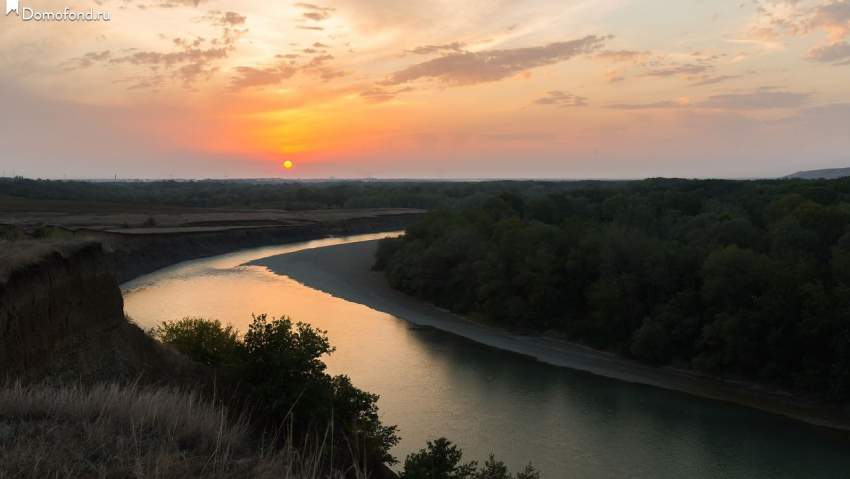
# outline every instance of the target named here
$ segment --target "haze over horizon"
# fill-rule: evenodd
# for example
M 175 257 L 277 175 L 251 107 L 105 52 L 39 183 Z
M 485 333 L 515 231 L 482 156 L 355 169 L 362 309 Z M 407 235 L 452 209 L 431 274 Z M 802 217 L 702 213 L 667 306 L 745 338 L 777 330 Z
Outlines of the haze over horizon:
M 77 10 L 110 11 L 111 22 L 27 22 L 13 13 L 0 19 L 0 169 L 29 177 L 68 178 L 310 178 L 640 178 L 661 176 L 747 178 L 783 176 L 802 170 L 850 166 L 850 0 L 564 0 L 504 0 L 448 1 L 328 0 L 321 3 L 203 0 L 70 0 L 65 4 Z M 61 8 L 48 0 L 21 0 L 21 7 L 47 12 Z M 286 159 L 296 164 L 290 171 L 283 168 Z

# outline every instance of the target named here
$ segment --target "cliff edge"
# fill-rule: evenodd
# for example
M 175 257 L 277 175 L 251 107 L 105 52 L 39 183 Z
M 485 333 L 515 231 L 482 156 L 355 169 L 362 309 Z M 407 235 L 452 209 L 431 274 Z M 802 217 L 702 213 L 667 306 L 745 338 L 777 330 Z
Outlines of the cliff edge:
M 201 379 L 203 372 L 187 360 L 148 337 L 140 328 L 126 321 L 123 311 L 123 301 L 112 262 L 98 242 L 67 245 L 10 268 L 0 282 L 0 378 L 68 380 L 91 382 L 120 379 L 152 381 Z M 155 377 L 167 371 L 168 377 Z

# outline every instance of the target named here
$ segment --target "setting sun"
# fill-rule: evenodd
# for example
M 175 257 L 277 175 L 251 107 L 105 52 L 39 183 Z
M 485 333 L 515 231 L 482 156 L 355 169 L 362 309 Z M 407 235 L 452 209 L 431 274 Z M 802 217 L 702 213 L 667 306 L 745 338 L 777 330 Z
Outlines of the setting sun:
M 288 160 L 284 162 L 284 166 L 286 169 L 290 169 L 293 167 L 293 163 L 290 161 Z
M 119 2 L 104 2 L 101 10 L 112 12 L 110 22 L 55 22 L 37 27 L 12 13 L 0 21 L 0 93 L 5 101 L 1 117 L 16 128 L 0 128 L 4 169 L 35 177 L 184 177 L 188 178 L 269 177 L 280 171 L 280 154 L 300 163 L 299 174 L 312 178 L 497 178 L 517 176 L 516 163 L 522 161 L 522 176 L 540 178 L 640 178 L 649 176 L 760 177 L 831 166 L 844 160 L 850 141 L 842 128 L 850 119 L 848 24 L 850 0 L 718 2 L 656 2 L 641 0 L 483 1 L 465 5 L 460 13 L 455 2 L 416 0 L 402 7 L 388 0 L 267 3 L 257 0 L 228 3 L 217 0 L 149 0 L 143 8 L 123 8 Z M 73 10 L 89 10 L 92 0 L 68 0 Z M 49 132 L 54 142 L 38 141 L 46 125 L 60 125 Z

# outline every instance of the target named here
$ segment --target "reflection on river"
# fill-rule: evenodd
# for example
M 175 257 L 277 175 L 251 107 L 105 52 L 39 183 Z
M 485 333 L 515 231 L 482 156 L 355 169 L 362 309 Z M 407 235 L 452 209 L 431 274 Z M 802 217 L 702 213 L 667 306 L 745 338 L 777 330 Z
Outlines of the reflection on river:
M 582 478 L 611 477 L 652 478 L 847 478 L 850 470 L 850 442 L 758 411 L 637 385 L 624 383 L 548 366 L 514 354 L 496 350 L 438 331 L 414 326 L 399 319 L 312 289 L 260 267 L 239 266 L 251 260 L 302 249 L 376 238 L 384 235 L 366 235 L 347 239 L 330 239 L 280 247 L 262 248 L 179 264 L 123 285 L 126 311 L 144 328 L 189 315 L 218 318 L 245 331 L 253 313 L 284 314 L 328 331 L 329 338 L 338 351 L 326 360 L 331 374 L 348 374 L 358 387 L 379 394 L 383 422 L 398 425 L 403 441 L 393 452 L 400 458 L 424 446 L 426 440 L 445 435 L 464 449 L 466 458 L 482 461 L 492 451 L 515 471 L 531 460 L 546 478 Z

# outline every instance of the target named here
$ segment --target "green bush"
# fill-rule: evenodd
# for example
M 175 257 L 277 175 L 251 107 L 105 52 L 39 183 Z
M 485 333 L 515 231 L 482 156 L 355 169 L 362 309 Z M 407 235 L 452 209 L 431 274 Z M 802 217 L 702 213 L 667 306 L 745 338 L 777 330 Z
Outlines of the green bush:
M 195 317 L 187 317 L 177 321 L 164 322 L 154 330 L 154 336 L 163 342 L 172 346 L 191 359 L 205 365 L 215 367 L 221 367 L 226 363 L 234 361 L 236 357 L 236 351 L 240 344 L 237 331 L 230 325 L 224 327 L 219 320 L 211 320 Z
M 265 412 L 280 423 L 287 422 L 294 434 L 305 437 L 316 431 L 332 431 L 334 440 L 333 447 L 340 452 L 357 451 L 374 460 L 386 463 L 397 462 L 388 451 L 399 442 L 395 426 L 384 426 L 378 417 L 377 396 L 356 388 L 347 376 L 328 376 L 322 357 L 334 353 L 325 332 L 304 323 L 293 323 L 289 317 L 271 318 L 263 314 L 255 317 L 248 330 L 242 338 L 231 326 L 223 327 L 219 321 L 199 318 L 189 318 L 161 324 L 154 332 L 158 338 L 194 360 L 216 368 L 226 382 L 246 387 L 253 396 L 261 401 Z

